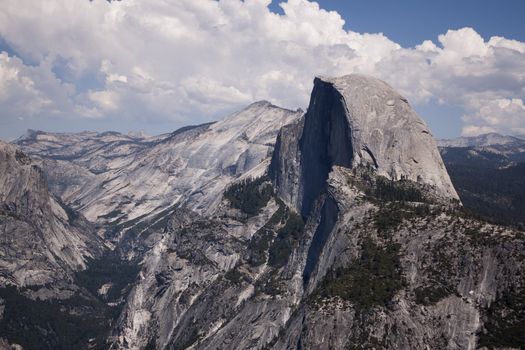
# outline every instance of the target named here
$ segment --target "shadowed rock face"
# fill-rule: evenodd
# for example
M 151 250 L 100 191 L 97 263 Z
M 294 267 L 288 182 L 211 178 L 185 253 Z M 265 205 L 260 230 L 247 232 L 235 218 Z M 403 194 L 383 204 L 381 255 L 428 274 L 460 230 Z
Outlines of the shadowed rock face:
M 305 119 L 305 124 L 300 142 L 302 168 L 301 175 L 303 179 L 303 195 L 301 208 L 304 216 L 308 215 L 315 200 L 324 189 L 328 175 L 333 165 L 338 165 L 346 167 L 351 167 L 353 156 L 353 149 L 351 139 L 351 131 L 345 113 L 343 96 L 331 88 L 330 84 L 317 79 Z
M 100 255 L 103 249 L 102 241 L 92 232 L 92 227 L 82 218 L 50 195 L 42 170 L 26 155 L 11 145 L 0 142 L 0 238 L 2 243 L 0 247 L 0 287 L 10 284 L 18 286 L 41 285 L 70 278 L 73 272 L 84 269 L 86 265 L 86 260 Z
M 299 210 L 304 216 L 308 215 L 315 200 L 323 190 L 329 172 L 334 165 L 350 168 L 361 166 L 374 168 L 377 174 L 395 180 L 406 179 L 428 186 L 436 196 L 446 200 L 459 199 L 446 171 L 434 140 L 426 124 L 411 108 L 406 99 L 396 92 L 387 84 L 377 79 L 360 75 L 348 75 L 340 78 L 316 78 L 308 110 L 304 118 L 304 124 L 299 123 L 292 127 L 283 129 L 279 137 L 276 149 L 278 153 L 274 157 L 270 173 L 278 188 L 279 194 L 291 205 Z M 297 140 L 298 129 L 302 129 L 298 146 L 291 145 L 293 139 Z M 293 161 L 300 163 L 295 167 L 283 164 Z M 295 196 L 290 196 L 294 191 L 293 186 L 299 187 Z M 282 170 L 286 167 L 286 175 Z

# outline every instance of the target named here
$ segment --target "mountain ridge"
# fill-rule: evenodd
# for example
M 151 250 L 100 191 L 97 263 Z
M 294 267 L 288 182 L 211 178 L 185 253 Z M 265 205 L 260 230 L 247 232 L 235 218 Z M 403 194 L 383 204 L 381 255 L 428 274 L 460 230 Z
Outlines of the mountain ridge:
M 146 139 L 136 140 L 120 134 L 43 134 L 41 142 L 36 138 L 22 138 L 16 142 L 23 150 L 39 157 L 51 183 L 57 194 L 92 221 L 108 225 L 126 227 L 153 220 L 160 220 L 157 215 L 169 215 L 174 209 L 165 212 L 167 208 L 183 205 L 199 211 L 214 205 L 228 184 L 243 172 L 257 171 L 260 164 L 272 150 L 276 135 L 280 127 L 299 117 L 301 111 L 291 111 L 277 107 L 266 101 L 259 101 L 217 122 L 182 128 L 170 133 Z M 122 231 L 112 239 L 120 240 L 124 237 Z M 83 142 L 84 135 L 91 137 Z
M 450 175 L 457 189 L 465 207 L 493 222 L 504 225 L 524 227 L 525 207 L 523 203 L 525 183 L 525 141 L 513 137 L 496 134 L 487 134 L 478 137 L 441 142 L 440 151 Z
M 308 112 L 283 110 L 266 102 L 255 103 L 221 121 L 176 132 L 152 146 L 135 145 L 123 148 L 116 144 L 75 160 L 43 159 L 44 169 L 62 191 L 85 201 L 76 204 L 113 234 L 105 235 L 125 261 L 140 261 L 137 272 L 118 317 L 104 336 L 110 349 L 264 349 L 437 348 L 518 347 L 525 303 L 518 295 L 525 285 L 523 252 L 524 232 L 483 222 L 463 211 L 430 131 L 404 98 L 385 83 L 374 78 L 354 75 L 337 78 L 316 78 Z M 97 189 L 91 199 L 102 206 L 95 209 L 76 192 L 84 185 L 67 181 L 79 175 Z M 151 198 L 149 204 L 138 200 L 141 191 L 150 195 L 160 191 L 167 196 Z M 90 290 L 108 290 L 107 281 L 96 277 Z M 146 216 L 129 216 L 137 204 Z M 177 179 L 176 187 L 169 187 L 169 179 Z M 136 182 L 122 189 L 126 179 Z M 505 300 L 517 300 L 509 306 Z
M 383 348 L 433 348 L 472 349 L 477 347 L 482 318 L 487 324 L 498 324 L 487 316 L 487 306 L 508 290 L 501 277 L 519 289 L 524 281 L 503 271 L 524 268 L 519 261 L 519 234 L 511 230 L 483 224 L 462 215 L 460 208 L 440 197 L 438 192 L 409 179 L 385 177 L 372 166 L 352 166 L 349 149 L 335 155 L 339 145 L 352 146 L 344 134 L 314 125 L 322 121 L 336 125 L 345 120 L 344 108 L 322 105 L 317 116 L 311 107 L 302 118 L 281 128 L 270 167 L 269 181 L 264 177 L 243 183 L 232 189 L 241 202 L 255 201 L 262 208 L 253 215 L 225 197 L 210 217 L 191 218 L 191 214 L 180 213 L 171 219 L 162 238 L 154 246 L 144 263 L 143 272 L 145 279 L 139 283 L 131 294 L 124 317 L 114 331 L 112 339 L 115 349 L 142 348 L 149 344 L 156 348 L 180 348 L 215 349 L 219 348 L 322 349 L 368 346 Z M 309 128 L 325 136 L 314 142 L 304 142 Z M 273 199 L 261 193 L 272 183 L 275 193 Z M 305 183 L 313 189 L 310 199 L 303 200 Z M 337 114 L 325 119 L 320 118 L 324 108 Z M 368 288 L 360 292 L 358 286 L 350 284 L 355 279 Z M 481 239 L 482 250 L 477 249 L 473 234 Z M 461 257 L 466 255 L 469 265 L 463 270 Z M 499 237 L 509 237 L 509 243 L 497 244 Z M 220 228 L 220 235 L 211 234 L 212 228 Z M 144 295 L 159 295 L 154 299 L 145 299 Z M 344 294 L 347 289 L 356 290 L 355 294 Z M 451 320 L 447 324 L 431 320 Z M 321 101 L 313 93 L 312 101 Z M 460 255 L 455 247 L 465 249 Z M 510 252 L 503 259 L 502 251 Z M 382 267 L 375 265 L 384 260 Z

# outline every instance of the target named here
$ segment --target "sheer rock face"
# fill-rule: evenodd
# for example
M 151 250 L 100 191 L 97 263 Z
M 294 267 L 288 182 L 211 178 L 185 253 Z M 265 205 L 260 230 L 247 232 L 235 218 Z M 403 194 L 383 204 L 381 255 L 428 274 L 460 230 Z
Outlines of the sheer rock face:
M 309 110 L 305 116 L 282 128 L 278 136 L 269 171 L 278 198 L 271 199 L 257 215 L 246 218 L 225 199 L 206 216 L 180 211 L 174 215 L 153 248 L 145 257 L 141 277 L 131 293 L 111 340 L 115 349 L 143 349 L 148 345 L 160 349 L 328 349 L 365 348 L 391 349 L 420 348 L 475 349 L 491 304 L 501 296 L 521 289 L 525 281 L 515 273 L 524 270 L 524 262 L 520 260 L 523 241 L 518 232 L 460 217 L 449 204 L 457 197 L 444 170 L 435 145 L 423 124 L 402 99 L 385 84 L 370 78 L 352 76 L 341 78 L 369 92 L 356 97 L 352 104 L 346 102 L 352 94 L 346 83 L 317 79 Z M 360 166 L 375 168 L 376 174 L 398 180 L 406 178 L 422 185 L 436 201 L 403 203 L 372 197 L 354 169 Z M 289 210 L 279 199 L 303 215 L 306 224 L 299 234 L 287 228 Z M 353 276 L 338 276 L 343 288 L 327 288 L 327 278 L 339 269 L 348 269 Z M 371 118 L 381 115 L 388 121 L 372 121 L 374 128 L 367 126 L 363 114 L 370 109 Z M 360 294 L 345 296 L 345 290 L 362 288 L 370 286 Z M 380 128 L 385 135 L 382 142 L 372 141 Z M 374 101 L 381 99 L 386 103 L 380 109 Z M 371 251 L 364 242 L 373 242 Z M 385 253 L 389 248 L 395 253 L 391 256 Z
M 332 166 L 336 165 L 352 168 L 360 166 L 372 167 L 378 174 L 394 180 L 407 179 L 428 186 L 436 196 L 446 200 L 459 199 L 444 166 L 435 141 L 423 120 L 412 110 L 407 101 L 387 84 L 377 79 L 360 75 L 349 75 L 338 78 L 316 78 L 308 110 L 305 116 L 304 124 L 282 130 L 277 147 L 281 154 L 275 155 L 271 173 L 275 183 L 280 185 L 279 193 L 290 204 L 301 211 L 304 215 L 308 214 L 315 199 L 321 192 Z M 294 167 L 291 172 L 283 167 L 287 159 L 291 159 L 302 164 Z M 294 186 L 299 188 L 297 195 L 291 196 Z M 291 145 L 294 141 L 299 143 L 295 146 Z M 300 139 L 295 138 L 300 131 Z
M 240 175 L 261 176 L 266 170 L 268 160 L 271 156 L 277 134 L 282 126 L 292 123 L 302 115 L 302 111 L 292 111 L 277 107 L 265 101 L 260 101 L 215 123 L 183 128 L 172 133 L 148 138 L 134 138 L 116 133 L 51 134 L 31 131 L 27 136 L 16 141 L 28 154 L 40 157 L 45 171 L 52 185 L 67 203 L 71 204 L 92 221 L 113 224 L 146 220 L 174 205 L 187 207 L 200 213 L 209 212 L 219 203 L 225 187 Z
M 494 302 L 522 290 L 525 282 L 522 272 L 525 266 L 520 257 L 523 251 L 523 237 L 519 232 L 446 213 L 409 216 L 385 230 L 378 230 L 378 218 L 400 215 L 391 209 L 379 210 L 382 205 L 389 205 L 388 200 L 381 204 L 368 201 L 360 189 L 348 182 L 353 173 L 347 168 L 335 166 L 327 181 L 327 195 L 315 204 L 307 222 L 318 225 L 306 230 L 304 239 L 309 247 L 308 257 L 318 242 L 322 242 L 311 261 L 307 258 L 302 266 L 308 274 L 303 273 L 304 289 L 301 300 L 272 349 L 344 349 L 357 347 L 385 349 L 417 349 L 421 348 L 474 349 L 480 346 L 480 335 L 486 332 L 486 324 L 490 319 L 488 310 Z M 373 288 L 366 290 L 358 297 L 344 298 L 340 290 L 327 288 L 326 278 L 331 272 L 359 264 L 369 254 L 362 245 L 367 239 L 382 247 L 396 247 L 403 284 L 391 299 L 364 309 L 361 303 L 375 294 Z M 346 283 L 345 289 L 359 289 L 361 285 L 368 285 L 367 279 L 374 274 L 375 264 L 372 269 L 352 282 L 348 276 L 339 276 L 338 283 Z M 332 200 L 338 208 L 329 212 L 336 222 L 331 221 L 323 211 L 315 209 Z M 515 312 L 522 307 L 516 303 L 513 311 L 503 308 L 496 312 Z M 322 231 L 328 231 L 321 240 L 315 238 Z M 323 291 L 330 296 L 318 297 L 318 292 Z M 382 284 L 391 283 L 385 279 Z M 294 257 L 302 253 L 294 252 Z
M 100 239 L 92 232 L 89 224 L 50 195 L 42 170 L 32 162 L 29 157 L 11 145 L 0 142 L 0 236 L 2 243 L 0 247 L 0 285 L 13 284 L 19 286 L 40 285 L 70 278 L 72 272 L 85 268 L 87 257 L 97 257 L 104 248 Z

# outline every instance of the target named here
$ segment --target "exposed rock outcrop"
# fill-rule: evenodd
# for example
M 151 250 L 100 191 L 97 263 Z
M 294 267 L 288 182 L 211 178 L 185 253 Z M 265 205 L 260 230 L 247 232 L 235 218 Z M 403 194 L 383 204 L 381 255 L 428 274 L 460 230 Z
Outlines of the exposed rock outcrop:
M 183 206 L 200 213 L 211 212 L 219 202 L 226 186 L 241 175 L 260 176 L 265 170 L 280 128 L 295 121 L 302 115 L 302 111 L 291 111 L 277 107 L 265 101 L 260 101 L 215 123 L 183 128 L 172 133 L 143 139 L 138 139 L 116 133 L 106 133 L 56 134 L 33 132 L 16 141 L 25 151 L 41 160 L 49 181 L 66 202 L 85 215 L 89 220 L 121 227 L 117 241 L 126 236 L 124 231 L 137 224 L 160 219 L 159 215 L 166 215 L 166 209 L 175 206 Z M 83 143 L 87 144 L 85 148 L 80 147 Z
M 277 147 L 278 152 L 274 157 L 270 173 L 277 186 L 280 196 L 305 215 L 309 213 L 314 201 L 322 191 L 331 168 L 336 165 L 352 168 L 361 166 L 373 168 L 376 174 L 395 180 L 405 179 L 426 185 L 437 196 L 447 200 L 457 200 L 458 196 L 451 182 L 437 149 L 436 143 L 424 121 L 413 111 L 406 100 L 383 81 L 362 75 L 350 75 L 338 78 L 316 78 L 309 106 L 304 123 L 291 128 L 284 128 L 279 137 Z M 294 161 L 300 164 L 291 167 L 285 163 Z
M 479 345 L 491 344 L 493 334 L 506 334 L 496 341 L 500 346 L 511 346 L 513 328 L 522 316 L 518 310 L 503 306 L 505 298 L 524 288 L 523 236 L 520 232 L 484 223 L 465 215 L 457 204 L 457 195 L 444 168 L 435 143 L 425 125 L 402 98 L 383 82 L 363 76 L 350 76 L 337 79 L 316 79 L 309 110 L 305 116 L 282 128 L 278 137 L 269 172 L 276 193 L 258 213 L 249 215 L 224 198 L 208 218 L 180 211 L 174 216 L 144 262 L 142 277 L 131 294 L 112 339 L 114 349 L 143 348 L 149 346 L 161 349 L 191 348 L 196 349 L 325 349 L 370 348 L 387 349 L 422 348 L 474 349 Z M 242 204 L 260 200 L 268 182 L 260 181 L 235 188 Z
M 104 248 L 102 241 L 95 234 L 88 222 L 52 196 L 48 191 L 47 184 L 42 171 L 29 157 L 11 145 L 0 142 L 0 235 L 2 243 L 0 249 L 0 285 L 10 284 L 20 286 L 42 285 L 62 280 L 69 280 L 73 272 L 86 268 L 86 259 L 99 256 Z

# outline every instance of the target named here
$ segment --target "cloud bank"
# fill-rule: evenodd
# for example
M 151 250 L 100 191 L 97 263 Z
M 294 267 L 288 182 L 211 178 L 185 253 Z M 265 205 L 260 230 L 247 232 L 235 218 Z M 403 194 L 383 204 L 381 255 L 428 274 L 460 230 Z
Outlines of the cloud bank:
M 3 0 L 0 15 L 0 37 L 9 49 L 0 53 L 0 118 L 3 124 L 35 120 L 109 120 L 123 124 L 132 121 L 144 123 L 171 122 L 175 125 L 194 124 L 216 118 L 254 101 L 264 99 L 288 108 L 306 107 L 314 75 L 336 76 L 354 72 L 374 75 L 388 82 L 405 95 L 412 104 L 441 103 L 463 108 L 463 135 L 472 135 L 493 130 L 507 134 L 525 134 L 525 43 L 500 37 L 484 39 L 472 28 L 451 30 L 439 36 L 435 42 L 428 40 L 413 48 L 404 48 L 381 34 L 364 34 L 344 30 L 344 21 L 338 13 L 321 10 L 317 3 L 304 0 L 289 0 L 281 4 L 284 15 L 272 13 L 268 8 L 271 0 L 221 0 L 217 1 L 169 0 L 108 2 L 103 0 L 85 1 L 22 2 L 15 0 Z

